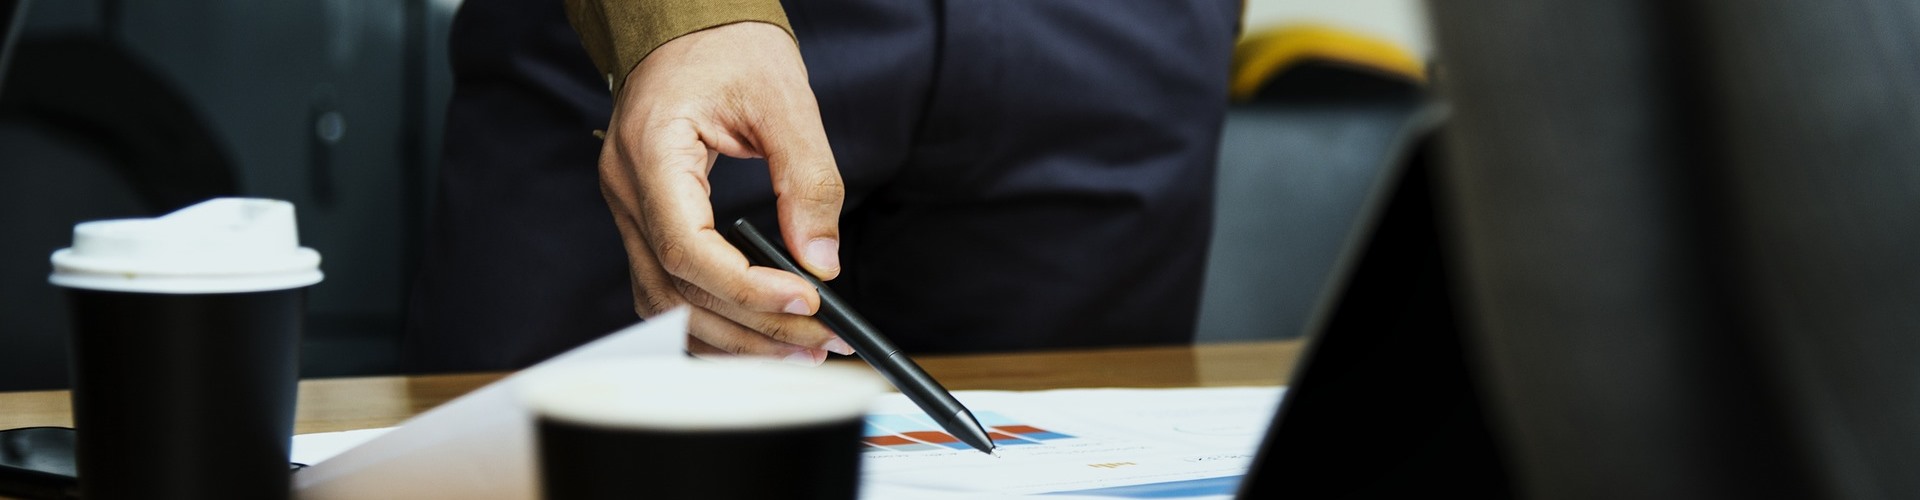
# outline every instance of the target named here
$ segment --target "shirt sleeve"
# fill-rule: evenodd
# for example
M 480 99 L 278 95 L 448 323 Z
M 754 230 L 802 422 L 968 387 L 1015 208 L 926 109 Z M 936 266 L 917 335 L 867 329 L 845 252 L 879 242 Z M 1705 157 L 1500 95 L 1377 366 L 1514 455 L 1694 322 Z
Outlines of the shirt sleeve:
M 660 45 L 684 35 L 709 28 L 741 22 L 764 22 L 778 26 L 792 35 L 792 30 L 778 0 L 566 0 L 567 15 L 592 60 L 606 79 L 614 95 L 618 96 L 625 80 L 634 67 Z

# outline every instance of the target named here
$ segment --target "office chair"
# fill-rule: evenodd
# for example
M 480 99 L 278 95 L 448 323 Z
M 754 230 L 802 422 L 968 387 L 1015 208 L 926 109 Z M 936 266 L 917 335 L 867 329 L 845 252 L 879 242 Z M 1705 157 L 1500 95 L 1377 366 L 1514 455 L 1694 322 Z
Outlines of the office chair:
M 1215 221 L 1197 330 L 1200 341 L 1298 336 L 1367 194 L 1400 131 L 1426 99 L 1422 69 L 1410 53 L 1383 41 L 1324 27 L 1306 25 L 1260 30 L 1243 38 L 1235 50 L 1233 104 L 1228 108 L 1218 160 Z

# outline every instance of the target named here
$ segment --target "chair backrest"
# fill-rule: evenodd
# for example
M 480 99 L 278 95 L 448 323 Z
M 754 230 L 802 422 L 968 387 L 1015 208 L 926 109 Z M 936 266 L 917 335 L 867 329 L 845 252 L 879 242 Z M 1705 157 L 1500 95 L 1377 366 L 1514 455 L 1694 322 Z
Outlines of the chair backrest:
M 1427 98 L 1418 76 L 1390 73 L 1347 60 L 1329 59 L 1318 54 L 1352 52 L 1339 45 L 1316 51 L 1299 49 L 1305 43 L 1285 38 L 1292 30 L 1279 30 L 1269 41 L 1293 58 L 1282 62 L 1261 55 L 1264 44 L 1243 41 L 1236 49 L 1236 61 L 1266 61 L 1265 65 L 1236 62 L 1235 81 L 1246 83 L 1239 99 L 1228 110 L 1217 163 L 1214 226 L 1197 329 L 1199 341 L 1299 337 L 1324 283 L 1329 280 L 1346 238 L 1401 131 Z M 1317 28 L 1305 34 L 1314 36 L 1327 30 Z

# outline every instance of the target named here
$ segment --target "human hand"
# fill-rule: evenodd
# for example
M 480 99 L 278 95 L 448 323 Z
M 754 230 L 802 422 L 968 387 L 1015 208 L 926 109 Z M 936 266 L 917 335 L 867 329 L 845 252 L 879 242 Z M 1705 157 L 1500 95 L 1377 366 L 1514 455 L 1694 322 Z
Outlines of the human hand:
M 774 357 L 801 364 L 819 364 L 828 351 L 850 354 L 852 349 L 812 316 L 819 306 L 818 293 L 802 278 L 773 268 L 755 267 L 716 230 L 707 177 L 718 156 L 768 159 L 780 225 L 788 249 L 805 269 L 825 281 L 839 274 L 837 220 L 845 193 L 796 44 L 782 28 L 768 24 L 744 21 L 691 33 L 659 46 L 634 68 L 618 98 L 600 157 L 600 183 L 629 257 L 636 312 L 647 318 L 681 304 L 691 304 L 689 351 L 701 356 L 734 355 Z

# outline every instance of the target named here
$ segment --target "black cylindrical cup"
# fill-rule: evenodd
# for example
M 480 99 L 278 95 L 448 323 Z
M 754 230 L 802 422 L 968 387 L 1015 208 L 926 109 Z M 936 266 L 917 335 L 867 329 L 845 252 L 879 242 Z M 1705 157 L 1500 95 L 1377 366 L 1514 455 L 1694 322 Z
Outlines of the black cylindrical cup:
M 304 288 L 246 293 L 186 294 L 131 293 L 73 289 L 68 292 L 73 314 L 73 392 L 78 464 L 84 498 L 263 499 L 286 498 L 290 487 L 288 460 L 297 388 L 298 356 Z
M 539 458 L 543 468 L 542 490 L 548 499 L 754 499 L 845 500 L 857 498 L 862 421 L 855 417 L 831 423 L 749 430 L 653 430 L 591 425 L 543 417 L 538 422 Z
M 81 495 L 90 500 L 139 499 L 284 499 L 290 496 L 289 458 L 298 380 L 298 353 L 307 287 L 322 280 L 317 252 L 299 246 L 292 204 L 273 200 L 227 198 L 207 201 L 158 218 L 86 222 L 75 226 L 73 247 L 53 253 L 50 282 L 67 290 L 73 327 L 70 338 L 77 469 Z
M 744 500 L 749 499 L 850 500 L 858 498 L 864 410 L 883 385 L 870 372 L 856 367 L 835 366 L 816 368 L 675 360 L 653 360 L 604 363 L 539 375 L 522 386 L 534 415 L 541 490 L 545 498 L 556 500 L 658 499 Z

